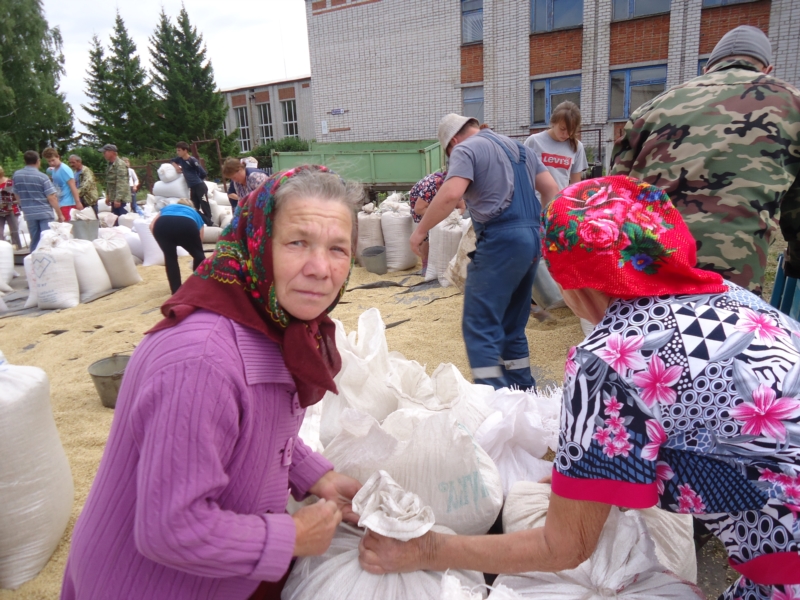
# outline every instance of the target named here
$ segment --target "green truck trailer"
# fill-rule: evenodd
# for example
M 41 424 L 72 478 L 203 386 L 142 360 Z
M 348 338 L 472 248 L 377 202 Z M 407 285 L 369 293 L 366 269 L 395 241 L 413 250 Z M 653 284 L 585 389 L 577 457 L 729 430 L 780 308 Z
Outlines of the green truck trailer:
M 273 173 L 304 164 L 318 164 L 327 166 L 345 179 L 358 181 L 372 191 L 406 191 L 424 176 L 433 172 L 443 170 L 445 161 L 439 142 L 434 140 L 414 141 L 324 143 L 311 142 L 310 150 L 302 152 L 278 152 L 273 150 L 271 154 Z

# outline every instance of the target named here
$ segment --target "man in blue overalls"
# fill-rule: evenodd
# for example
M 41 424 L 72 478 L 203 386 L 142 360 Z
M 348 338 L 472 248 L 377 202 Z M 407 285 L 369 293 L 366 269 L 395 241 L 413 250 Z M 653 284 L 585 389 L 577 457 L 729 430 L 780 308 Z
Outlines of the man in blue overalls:
M 534 386 L 525 328 L 530 312 L 532 286 L 540 254 L 539 234 L 541 206 L 534 192 L 535 187 L 546 206 L 558 191 L 557 185 L 538 157 L 521 144 L 487 129 L 481 130 L 476 119 L 449 113 L 440 123 L 437 136 L 449 159 L 447 178 L 410 239 L 412 249 L 419 255 L 419 247 L 429 231 L 450 214 L 462 196 L 471 215 L 477 238 L 477 247 L 467 272 L 462 325 L 462 329 L 474 382 L 492 386 L 496 389 L 513 385 L 526 389 Z

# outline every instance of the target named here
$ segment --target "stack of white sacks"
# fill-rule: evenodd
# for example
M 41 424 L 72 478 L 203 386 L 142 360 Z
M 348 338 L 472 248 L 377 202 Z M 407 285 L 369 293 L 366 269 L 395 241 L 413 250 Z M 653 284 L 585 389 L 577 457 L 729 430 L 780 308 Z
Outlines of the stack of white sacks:
M 561 389 L 526 392 L 470 384 L 452 364 L 441 364 L 430 377 L 423 366 L 396 352 L 389 352 L 379 311 L 373 308 L 360 315 L 357 332 L 346 333 L 342 324 L 336 321 L 336 343 L 342 357 L 342 369 L 335 378 L 339 394 L 329 393 L 307 412 L 299 435 L 308 445 L 324 454 L 338 470 L 372 487 L 378 472 L 418 500 L 417 512 L 430 509 L 434 525 L 464 536 L 484 534 L 494 524 L 502 508 L 505 532 L 543 525 L 547 509 L 549 485 L 533 483 L 552 472 L 552 463 L 544 460 L 545 453 L 557 447 L 561 398 Z M 621 513 L 614 508 L 595 555 L 575 570 L 552 574 L 535 573 L 497 580 L 505 587 L 506 598 L 542 597 L 571 599 L 603 597 L 602 589 L 631 590 L 625 598 L 666 597 L 698 598 L 691 583 L 696 580 L 691 517 L 654 509 Z M 317 598 L 322 586 L 335 577 L 336 598 L 485 598 L 470 573 L 458 573 L 456 581 L 436 575 L 442 593 L 419 595 L 420 589 L 430 590 L 431 573 L 423 572 L 394 576 L 382 583 L 357 567 L 357 543 L 362 532 L 344 528 L 324 557 L 300 560 L 295 570 L 304 574 L 294 585 L 288 585 L 284 597 L 299 600 Z M 378 500 L 365 490 L 360 501 L 370 505 Z M 314 583 L 300 583 L 308 575 Z
M 82 302 L 88 302 L 114 289 L 130 286 L 141 281 L 135 265 L 133 256 L 126 240 L 115 231 L 107 229 L 100 230 L 100 238 L 93 241 L 74 239 L 71 233 L 72 224 L 51 222 L 49 230 L 43 232 L 38 248 L 24 259 L 24 265 L 30 292 L 25 308 L 37 306 L 42 309 L 61 309 L 73 307 Z

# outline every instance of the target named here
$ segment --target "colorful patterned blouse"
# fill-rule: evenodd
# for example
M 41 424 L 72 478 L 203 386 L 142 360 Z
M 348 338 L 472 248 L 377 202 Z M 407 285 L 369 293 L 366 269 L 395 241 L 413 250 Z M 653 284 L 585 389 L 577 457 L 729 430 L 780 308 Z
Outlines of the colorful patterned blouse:
M 18 203 L 16 203 L 13 193 L 13 180 L 9 177 L 6 182 L 0 184 L 0 216 L 5 216 L 14 213 L 17 217 L 20 213 L 20 209 Z
M 422 216 L 417 214 L 414 209 L 417 201 L 420 199 L 430 204 L 444 182 L 447 172 L 436 172 L 426 176 L 413 186 L 409 194 L 410 205 L 412 212 L 412 217 L 415 223 L 419 223 L 422 219 Z
M 726 600 L 756 600 L 800 598 L 800 441 L 800 325 L 738 286 L 730 283 L 727 294 L 647 297 L 612 302 L 603 320 L 583 343 L 570 350 L 566 364 L 560 439 L 552 490 L 563 497 L 635 508 L 658 506 L 669 511 L 695 514 L 726 546 L 732 567 L 744 575 L 721 596 Z

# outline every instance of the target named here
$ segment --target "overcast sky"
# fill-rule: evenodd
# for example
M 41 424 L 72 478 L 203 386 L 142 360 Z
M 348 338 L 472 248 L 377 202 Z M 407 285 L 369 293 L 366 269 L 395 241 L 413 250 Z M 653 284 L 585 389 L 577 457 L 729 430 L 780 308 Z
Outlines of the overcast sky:
M 253 83 L 299 77 L 310 74 L 310 69 L 305 10 L 305 0 L 184 0 L 192 23 L 202 35 L 207 48 L 207 57 L 211 60 L 217 85 L 223 89 Z M 77 132 L 86 131 L 78 120 L 87 120 L 87 115 L 79 106 L 88 103 L 84 91 L 91 39 L 96 33 L 106 48 L 113 29 L 116 11 L 120 12 L 144 65 L 149 66 L 148 39 L 155 29 L 162 6 L 173 21 L 181 9 L 182 0 L 137 0 L 114 3 L 96 0 L 44 0 L 45 15 L 50 26 L 59 26 L 63 37 L 66 74 L 61 81 L 61 88 L 75 112 Z

